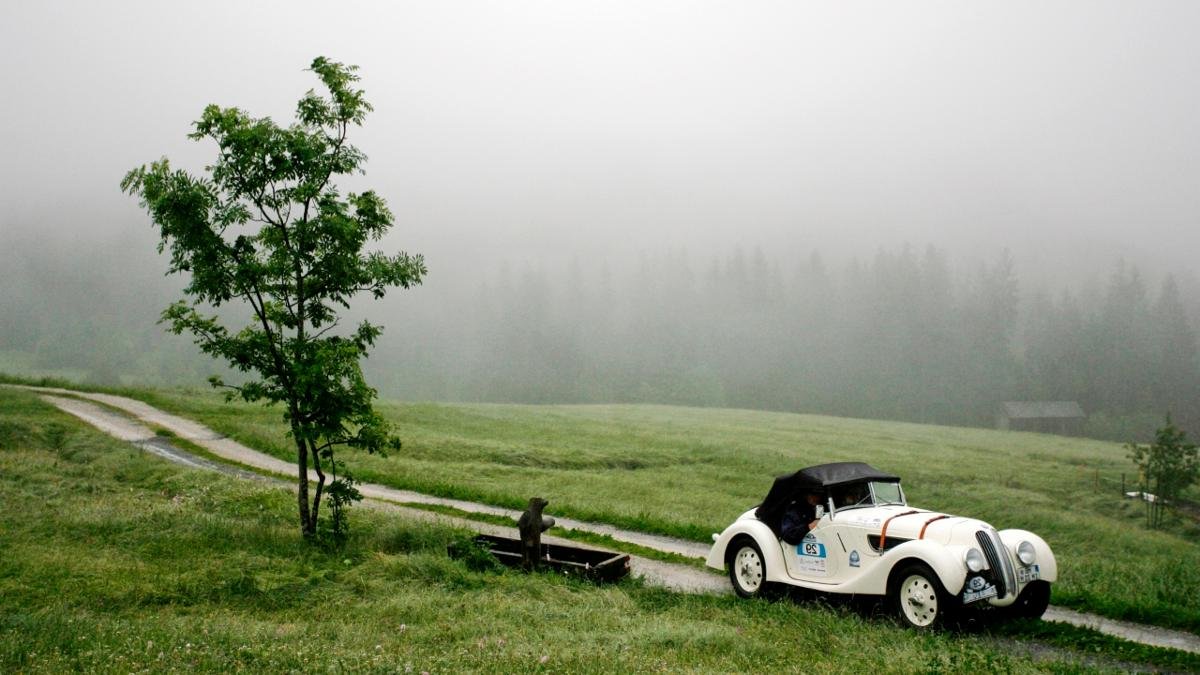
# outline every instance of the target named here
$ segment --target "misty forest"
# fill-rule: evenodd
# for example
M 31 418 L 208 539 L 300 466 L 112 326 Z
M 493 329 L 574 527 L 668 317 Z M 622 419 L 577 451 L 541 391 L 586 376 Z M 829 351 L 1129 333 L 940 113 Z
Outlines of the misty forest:
M 180 290 L 143 215 L 117 189 L 126 169 L 164 155 L 197 172 L 212 158 L 212 146 L 187 140 L 188 123 L 213 102 L 286 121 L 289 101 L 312 85 L 302 68 L 318 50 L 360 66 L 375 112 L 355 140 L 369 161 L 342 189 L 375 188 L 395 213 L 396 227 L 378 248 L 419 251 L 430 264 L 425 285 L 350 312 L 386 329 L 363 367 L 381 396 L 412 401 L 551 403 L 652 403 L 777 410 L 991 428 L 1003 401 L 1076 401 L 1088 419 L 1076 433 L 1111 440 L 1147 439 L 1168 413 L 1192 433 L 1200 433 L 1196 336 L 1200 329 L 1200 280 L 1194 268 L 1199 100 L 1192 95 L 1194 7 L 1168 2 L 1161 13 L 1138 13 L 1117 3 L 1030 8 L 877 7 L 862 16 L 816 5 L 682 11 L 671 2 L 649 8 L 565 8 L 535 2 L 517 9 L 416 6 L 365 23 L 346 15 L 332 34 L 293 16 L 285 50 L 259 50 L 257 27 L 278 19 L 264 6 L 237 26 L 202 10 L 183 13 L 198 31 L 135 31 L 119 16 L 88 7 L 67 18 L 26 7 L 7 25 L 70 26 L 36 42 L 14 31 L 32 71 L 13 71 L 13 91 L 32 91 L 27 108 L 4 109 L 11 161 L 0 167 L 0 372 L 97 384 L 198 385 L 210 374 L 234 377 L 156 321 Z M 220 34 L 239 47 L 208 62 L 193 57 L 204 34 Z M 130 68 L 157 50 L 173 65 L 170 78 Z M 79 122 L 79 101 L 108 101 L 91 123 Z M 181 17 L 154 7 L 146 25 L 175 26 Z M 78 48 L 96 58 L 85 67 L 68 57 Z
M 386 396 L 400 399 L 537 403 L 654 403 L 792 411 L 970 426 L 991 426 L 1002 400 L 1077 400 L 1087 415 L 1084 435 L 1120 441 L 1148 437 L 1168 412 L 1185 429 L 1200 430 L 1200 380 L 1197 362 L 1197 296 L 1170 274 L 1148 273 L 1120 260 L 1077 288 L 1022 285 L 1013 256 L 1004 250 L 969 265 L 934 247 L 901 246 L 842 261 L 827 260 L 818 250 L 785 254 L 738 246 L 706 257 L 678 249 L 610 259 L 576 256 L 551 264 L 514 258 L 447 270 L 454 281 L 439 283 L 437 258 L 431 285 L 381 305 L 387 331 L 365 366 L 369 379 Z M 0 313 L 13 319 L 0 326 L 1 353 L 11 369 L 60 375 L 95 384 L 196 384 L 219 368 L 180 337 L 169 336 L 154 322 L 173 291 L 145 250 L 112 250 L 96 265 L 66 270 L 37 251 L 10 244 L 1 253 L 10 278 L 38 291 L 0 295 Z

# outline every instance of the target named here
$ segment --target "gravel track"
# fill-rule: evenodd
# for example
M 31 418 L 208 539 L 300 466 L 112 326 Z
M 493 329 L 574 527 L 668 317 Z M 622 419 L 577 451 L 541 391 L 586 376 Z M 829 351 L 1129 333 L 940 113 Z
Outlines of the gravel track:
M 43 400 L 109 434 L 168 460 L 185 466 L 217 472 L 231 477 L 260 481 L 281 489 L 295 491 L 294 479 L 274 478 L 202 457 L 172 445 L 170 439 L 156 435 L 153 430 L 138 421 L 104 407 L 74 397 L 93 398 L 108 405 L 115 396 L 39 388 Z M 365 497 L 363 504 L 371 508 L 386 510 L 411 519 L 448 524 L 488 534 L 513 537 L 515 527 L 504 527 L 405 506 L 405 502 L 452 506 L 471 512 L 518 518 L 519 512 L 475 503 L 444 499 L 365 483 L 359 486 Z M 160 412 L 144 420 L 197 444 L 216 455 L 256 468 L 290 476 L 294 473 L 294 466 L 249 449 L 212 433 L 197 433 L 198 424 Z M 688 593 L 728 594 L 731 589 L 723 576 L 685 565 L 673 564 L 631 555 L 631 572 L 651 585 Z M 621 531 L 606 525 L 595 526 L 575 520 L 556 518 L 556 526 L 603 534 Z M 626 532 L 622 540 L 661 550 L 667 547 L 653 545 L 666 538 Z M 544 536 L 543 542 L 587 548 L 598 548 L 560 537 Z M 276 465 L 283 465 L 284 471 L 271 471 Z M 239 448 L 236 453 L 230 452 L 231 446 Z M 676 545 L 677 550 L 690 550 Z

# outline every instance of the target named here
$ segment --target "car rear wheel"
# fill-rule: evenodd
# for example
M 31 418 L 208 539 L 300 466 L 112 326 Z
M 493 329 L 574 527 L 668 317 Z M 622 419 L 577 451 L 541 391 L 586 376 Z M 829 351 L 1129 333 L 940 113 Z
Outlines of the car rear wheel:
M 732 543 L 730 547 L 730 553 L 727 558 L 728 573 L 734 590 L 737 595 L 744 598 L 759 597 L 763 595 L 767 585 L 766 576 L 766 566 L 761 550 L 753 540 L 748 538 L 740 538 Z
M 1013 617 L 1035 619 L 1041 618 L 1048 606 L 1050 597 L 1050 583 L 1042 580 L 1036 580 L 1029 583 L 1018 596 L 1015 602 L 1007 609 Z
M 890 595 L 891 603 L 898 616 L 905 625 L 922 630 L 935 628 L 944 623 L 950 611 L 951 598 L 946 592 L 935 574 L 926 565 L 914 563 L 905 566 L 895 576 Z

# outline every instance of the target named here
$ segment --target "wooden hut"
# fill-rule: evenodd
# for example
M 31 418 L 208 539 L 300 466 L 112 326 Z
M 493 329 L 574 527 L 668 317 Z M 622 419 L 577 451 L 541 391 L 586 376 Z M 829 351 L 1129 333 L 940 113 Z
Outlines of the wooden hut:
M 1063 435 L 1081 435 L 1086 417 L 1080 405 L 1074 401 L 1009 401 L 1001 403 L 997 415 L 997 428 L 1004 430 L 1030 431 Z

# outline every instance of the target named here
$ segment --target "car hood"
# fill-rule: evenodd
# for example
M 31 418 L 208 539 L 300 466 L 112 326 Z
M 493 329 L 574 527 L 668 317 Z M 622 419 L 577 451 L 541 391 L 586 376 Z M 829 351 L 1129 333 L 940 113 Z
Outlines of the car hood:
M 977 530 L 991 527 L 986 521 L 905 506 L 896 505 L 850 509 L 835 514 L 832 524 L 860 526 L 870 534 L 880 534 L 885 523 L 887 523 L 887 538 L 922 539 L 948 544 L 974 545 Z

